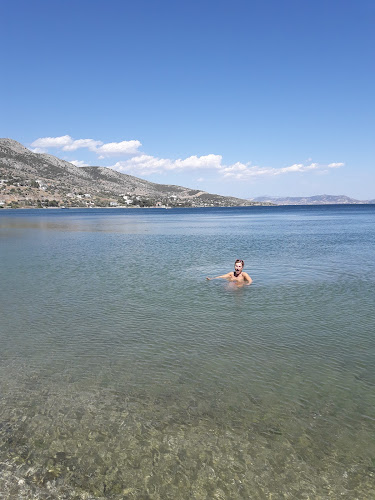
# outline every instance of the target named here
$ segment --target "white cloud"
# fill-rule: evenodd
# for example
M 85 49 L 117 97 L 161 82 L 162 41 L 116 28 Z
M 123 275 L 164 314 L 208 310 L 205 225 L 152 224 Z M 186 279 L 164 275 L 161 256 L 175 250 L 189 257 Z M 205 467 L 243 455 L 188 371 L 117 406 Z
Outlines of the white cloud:
M 221 167 L 222 156 L 218 155 L 210 154 L 201 157 L 193 156 L 189 157 L 184 160 L 177 159 L 173 163 L 173 169 L 182 169 L 180 170 L 189 169 L 199 169 L 203 168 L 216 169 L 220 169 Z
M 294 172 L 298 172 L 303 171 L 304 165 L 302 164 L 293 164 L 293 165 L 279 169 L 273 173 L 275 173 L 275 175 L 278 175 L 283 173 Z
M 65 151 L 74 151 L 80 148 L 86 148 L 92 151 L 96 152 L 98 147 L 99 146 L 103 144 L 102 141 L 96 141 L 92 139 L 79 139 L 77 140 L 72 140 L 72 142 L 63 147 L 64 152 Z
M 338 168 L 344 166 L 344 163 L 331 163 L 327 165 L 329 166 L 327 167 L 332 168 Z
M 64 135 L 66 136 L 54 137 L 49 137 L 39 138 L 32 143 L 31 146 L 39 148 L 65 148 L 63 147 L 70 144 L 73 142 L 72 138 L 68 135 Z
M 121 172 L 135 173 L 138 174 L 147 174 L 159 172 L 170 169 L 171 161 L 166 159 L 159 159 L 152 156 L 146 155 L 142 155 L 138 156 L 135 156 L 127 160 L 117 162 L 112 168 Z
M 127 160 L 117 162 L 112 168 L 121 172 L 135 173 L 140 175 L 144 174 L 159 173 L 166 171 L 178 170 L 176 171 L 199 169 L 220 169 L 222 157 L 219 155 L 210 154 L 205 156 L 192 156 L 185 159 L 179 159 L 175 160 L 159 158 L 148 155 L 143 155 L 135 156 Z
M 124 154 L 128 155 L 129 154 L 138 154 L 138 149 L 141 145 L 141 142 L 137 140 L 131 140 L 127 141 L 117 142 L 107 143 L 102 145 L 94 150 L 103 157 L 108 156 L 119 156 Z
M 311 159 L 307 160 L 307 164 L 303 163 L 297 163 L 281 168 L 256 166 L 249 163 L 238 162 L 228 165 L 222 164 L 222 155 L 211 154 L 199 156 L 193 155 L 184 159 L 178 159 L 160 158 L 142 153 L 138 150 L 142 145 L 140 141 L 133 140 L 105 143 L 99 140 L 89 139 L 74 139 L 68 135 L 57 137 L 43 137 L 36 140 L 31 144 L 33 153 L 45 153 L 51 148 L 56 148 L 62 151 L 75 151 L 79 149 L 86 149 L 96 154 L 99 159 L 117 156 L 127 158 L 117 162 L 111 167 L 117 171 L 141 175 L 174 171 L 178 172 L 185 171 L 212 169 L 217 172 L 225 178 L 234 178 L 240 180 L 250 180 L 262 177 L 304 173 L 310 171 L 319 174 L 326 173 L 330 169 L 342 167 L 345 163 L 336 163 L 324 164 L 312 163 Z M 77 166 L 84 166 L 88 164 L 81 160 L 74 160 L 70 162 Z
M 238 162 L 229 166 L 225 166 L 221 169 L 221 173 L 226 177 L 233 177 L 237 179 L 247 179 L 269 175 L 272 175 L 277 169 L 255 166 L 251 166 L 250 163 L 245 164 Z
M 298 164 L 294 164 L 288 167 L 283 168 L 279 169 L 273 169 L 275 170 L 274 175 L 279 175 L 284 173 L 297 172 L 303 172 L 311 170 L 319 169 L 319 165 L 316 163 L 311 163 L 310 165 Z
M 84 161 L 74 160 L 69 162 L 78 167 L 82 167 L 87 166 L 89 165 Z
M 224 167 L 221 169 L 221 173 L 223 173 L 224 177 L 233 177 L 237 179 L 242 179 L 244 180 L 264 176 L 277 176 L 292 173 L 300 173 L 312 171 L 319 173 L 323 171 L 327 168 L 327 165 L 321 165 L 317 163 L 312 163 L 308 165 L 300 164 L 296 164 L 286 167 L 280 168 L 252 166 L 248 164 L 237 163 L 230 166 Z M 328 165 L 328 167 L 337 168 L 343 166 L 343 163 L 333 163 Z
M 97 154 L 102 158 L 109 156 L 116 156 L 136 154 L 138 153 L 138 149 L 141 145 L 141 141 L 135 140 L 124 141 L 118 142 L 104 143 L 100 141 L 92 139 L 80 139 L 74 140 L 69 134 L 64 136 L 56 137 L 49 137 L 39 138 L 30 145 L 38 150 L 33 152 L 45 152 L 49 148 L 56 148 L 65 151 L 74 151 L 82 148 L 86 148 Z
M 277 176 L 294 173 L 302 173 L 312 171 L 320 173 L 328 168 L 327 165 L 321 165 L 317 163 L 311 163 L 307 165 L 300 163 L 281 168 L 253 166 L 251 163 L 246 163 L 237 162 L 231 165 L 226 165 L 222 164 L 222 157 L 219 155 L 210 154 L 205 156 L 192 156 L 185 159 L 180 159 L 174 160 L 163 158 L 159 158 L 148 155 L 140 155 L 132 157 L 127 160 L 117 162 L 112 168 L 121 172 L 131 173 L 135 175 L 144 175 L 169 171 L 177 171 L 203 169 L 214 169 L 222 175 L 227 178 L 231 177 L 239 180 L 254 179 L 258 177 L 273 176 Z M 328 166 L 337 168 L 343 165 L 342 163 L 335 163 Z

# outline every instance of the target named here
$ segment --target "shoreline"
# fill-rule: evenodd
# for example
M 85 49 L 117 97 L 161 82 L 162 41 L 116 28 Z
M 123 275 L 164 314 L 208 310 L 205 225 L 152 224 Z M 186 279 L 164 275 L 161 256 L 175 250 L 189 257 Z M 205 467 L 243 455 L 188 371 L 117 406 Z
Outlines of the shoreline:
M 326 204 L 267 204 L 241 205 L 235 206 L 231 205 L 225 206 L 193 206 L 183 207 L 179 206 L 167 207 L 159 207 L 153 206 L 149 207 L 131 206 L 103 207 L 99 206 L 85 207 L 34 207 L 30 206 L 26 207 L 0 207 L 0 211 L 27 210 L 72 210 L 111 209 L 124 209 L 128 210 L 139 209 L 147 209 L 145 210 L 154 209 L 164 210 L 175 209 L 192 209 L 233 208 L 253 208 L 260 207 L 264 208 L 285 207 L 318 207 L 351 206 L 374 206 L 375 203 L 328 203 Z

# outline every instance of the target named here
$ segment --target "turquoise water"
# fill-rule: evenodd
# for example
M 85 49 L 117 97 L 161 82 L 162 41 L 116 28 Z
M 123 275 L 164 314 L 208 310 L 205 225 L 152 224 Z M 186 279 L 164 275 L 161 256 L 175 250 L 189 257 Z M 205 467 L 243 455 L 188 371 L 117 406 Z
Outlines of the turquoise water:
M 0 493 L 4 498 L 223 499 L 371 499 L 375 497 L 375 291 L 375 205 L 351 206 L 214 208 L 206 209 L 0 210 L 0 248 L 1 270 L 0 305 Z M 205 278 L 231 271 L 235 258 L 245 259 L 245 270 L 254 279 L 251 287 L 233 288 L 224 280 L 206 282 Z

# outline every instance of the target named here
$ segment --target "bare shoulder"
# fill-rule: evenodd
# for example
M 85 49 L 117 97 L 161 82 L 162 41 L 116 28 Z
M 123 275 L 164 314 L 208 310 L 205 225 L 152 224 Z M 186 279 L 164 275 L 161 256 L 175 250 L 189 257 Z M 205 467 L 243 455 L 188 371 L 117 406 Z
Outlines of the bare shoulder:
M 252 278 L 247 274 L 249 273 L 243 272 L 244 277 L 251 283 L 252 282 Z

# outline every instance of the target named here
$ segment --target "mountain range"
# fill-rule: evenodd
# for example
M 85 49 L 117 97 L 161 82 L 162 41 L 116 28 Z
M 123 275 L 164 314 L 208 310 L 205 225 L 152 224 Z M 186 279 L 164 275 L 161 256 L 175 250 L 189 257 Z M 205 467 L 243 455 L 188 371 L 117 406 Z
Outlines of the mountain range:
M 79 167 L 49 154 L 34 153 L 15 140 L 5 138 L 0 140 L 0 206 L 20 207 L 71 206 L 232 206 L 269 205 L 270 203 L 217 195 L 194 189 L 173 185 L 167 185 L 154 183 L 104 167 L 93 166 Z
M 250 198 L 251 201 L 264 202 L 268 202 L 275 205 L 318 205 L 341 204 L 375 204 L 375 199 L 369 200 L 359 200 L 351 198 L 345 195 L 328 195 L 324 194 L 322 195 L 318 195 L 307 197 L 279 197 L 265 196 L 253 198 Z

